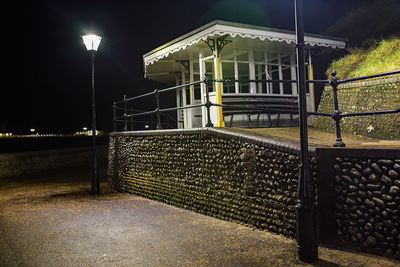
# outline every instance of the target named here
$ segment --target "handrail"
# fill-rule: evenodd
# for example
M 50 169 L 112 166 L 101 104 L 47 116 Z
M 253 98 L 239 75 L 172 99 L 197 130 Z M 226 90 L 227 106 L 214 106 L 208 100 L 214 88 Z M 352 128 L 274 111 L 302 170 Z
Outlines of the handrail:
M 341 83 L 343 83 L 357 81 L 362 80 L 374 78 L 378 78 L 379 77 L 392 75 L 396 74 L 400 74 L 400 70 L 394 70 L 396 71 L 392 71 L 381 73 L 371 75 L 361 76 L 362 77 L 349 78 L 336 81 L 340 84 Z
M 159 89 L 158 91 L 159 93 L 164 92 L 170 91 L 178 89 L 185 87 L 186 87 L 202 83 L 203 81 L 199 80 L 201 81 L 189 82 L 190 83 L 180 85 L 167 88 L 163 89 Z
M 275 80 L 267 79 L 269 80 L 263 79 L 238 79 L 208 79 L 206 80 L 210 82 L 214 82 L 231 83 L 238 82 L 261 83 L 297 83 L 297 80 Z M 329 80 L 306 80 L 306 83 L 323 83 L 328 84 L 329 82 Z
M 206 127 L 213 127 L 211 120 L 210 111 L 211 106 L 220 107 L 241 108 L 247 110 L 252 110 L 256 112 L 278 112 L 283 110 L 278 108 L 268 108 L 260 106 L 252 106 L 251 102 L 243 105 L 231 105 L 212 103 L 209 98 L 209 85 L 216 82 L 223 83 L 233 83 L 237 82 L 256 83 L 297 83 L 297 80 L 288 80 L 232 79 L 210 79 L 206 74 L 203 80 L 201 80 L 162 89 L 155 89 L 154 91 L 128 98 L 125 95 L 123 100 L 113 103 L 114 120 L 114 131 L 117 131 L 117 122 L 124 122 L 125 126 L 123 130 L 127 130 L 128 118 L 133 123 L 132 118 L 141 116 L 156 115 L 157 119 L 157 125 L 156 129 L 162 129 L 160 114 L 168 112 L 202 107 L 206 107 Z M 400 108 L 389 110 L 384 110 L 349 113 L 341 113 L 339 109 L 337 93 L 338 84 L 375 78 L 392 75 L 400 74 L 400 70 L 396 70 L 387 72 L 364 76 L 339 80 L 336 77 L 336 72 L 332 71 L 330 80 L 307 80 L 306 83 L 312 83 L 329 84 L 332 88 L 333 92 L 334 108 L 333 113 L 313 112 L 307 112 L 307 115 L 326 116 L 330 117 L 335 121 L 336 129 L 336 141 L 334 144 L 335 147 L 341 147 L 345 146 L 341 137 L 340 122 L 342 118 L 347 117 L 374 115 L 396 113 L 400 113 Z M 205 83 L 205 101 L 201 104 L 186 105 L 179 107 L 164 108 L 161 110 L 159 100 L 160 94 L 178 89 L 195 85 Z M 154 110 L 146 111 L 128 108 L 127 103 L 134 101 L 148 96 L 155 96 L 156 100 L 156 107 Z M 295 110 L 286 110 L 285 113 L 296 114 L 299 112 Z M 123 116 L 117 116 L 117 111 L 123 111 Z M 123 108 L 116 106 L 123 103 Z M 174 122 L 180 122 L 178 119 Z M 130 114 L 127 112 L 133 112 Z

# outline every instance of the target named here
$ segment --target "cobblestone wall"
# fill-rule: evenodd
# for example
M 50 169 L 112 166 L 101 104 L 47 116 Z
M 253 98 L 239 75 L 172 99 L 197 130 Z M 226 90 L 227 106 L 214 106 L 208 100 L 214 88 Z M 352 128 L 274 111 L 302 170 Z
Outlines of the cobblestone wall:
M 397 77 L 345 84 L 340 84 L 338 88 L 338 98 L 339 108 L 342 113 L 347 112 L 360 112 L 382 110 L 396 109 L 400 107 L 400 76 Z M 400 113 L 392 114 L 365 116 L 350 117 L 341 119 L 341 129 L 343 133 L 358 134 L 380 139 L 395 140 L 400 139 Z M 333 100 L 332 89 L 329 85 L 324 91 L 318 109 L 319 112 L 324 112 L 333 113 Z M 315 116 L 314 127 L 328 131 L 335 131 L 335 125 L 333 119 L 329 117 Z
M 120 191 L 132 193 L 215 217 L 282 234 L 295 238 L 295 203 L 297 199 L 297 186 L 299 175 L 299 151 L 298 144 L 239 134 L 227 129 L 217 129 L 117 133 L 110 136 L 109 159 L 109 176 L 112 187 Z M 321 242 L 345 246 L 363 251 L 400 259 L 400 149 L 376 149 L 310 148 L 311 173 L 314 183 L 318 185 L 316 192 L 316 202 L 319 206 L 317 220 Z
M 128 192 L 230 221 L 235 221 L 246 225 L 263 229 L 293 237 L 295 236 L 295 202 L 297 198 L 297 187 L 299 172 L 299 153 L 297 145 L 272 140 L 268 142 L 230 134 L 221 130 L 198 130 L 169 134 L 144 134 L 140 135 L 132 133 L 111 135 L 110 139 L 109 156 L 109 170 L 110 184 L 119 191 Z M 316 159 L 311 159 L 312 173 L 315 177 Z
M 339 241 L 360 250 L 370 252 L 381 255 L 394 256 L 400 260 L 400 214 L 399 210 L 400 204 L 400 159 L 363 159 L 338 157 L 334 165 L 337 195 L 336 208 L 337 237 Z

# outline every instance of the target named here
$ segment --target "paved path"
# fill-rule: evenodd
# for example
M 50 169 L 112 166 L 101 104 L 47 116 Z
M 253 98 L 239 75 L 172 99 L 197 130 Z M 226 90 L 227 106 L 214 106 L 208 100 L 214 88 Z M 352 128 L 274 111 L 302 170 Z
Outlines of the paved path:
M 0 266 L 160 266 L 309 266 L 296 260 L 294 240 L 192 212 L 132 195 L 116 193 L 102 183 L 102 194 L 98 196 L 88 195 L 90 175 L 78 173 L 63 174 L 31 178 L 0 181 Z M 320 247 L 320 259 L 314 266 L 396 266 L 399 262 L 365 254 L 352 253 Z
M 347 148 L 400 148 L 400 140 L 380 140 L 358 135 L 342 133 L 343 142 L 345 143 Z M 273 138 L 276 138 L 280 140 L 299 141 L 299 136 L 300 132 L 298 127 L 278 127 L 276 128 L 232 128 L 232 130 L 256 134 Z M 318 147 L 332 147 L 332 146 L 336 139 L 336 132 L 331 132 L 323 131 L 309 126 L 308 131 L 308 141 L 310 145 Z

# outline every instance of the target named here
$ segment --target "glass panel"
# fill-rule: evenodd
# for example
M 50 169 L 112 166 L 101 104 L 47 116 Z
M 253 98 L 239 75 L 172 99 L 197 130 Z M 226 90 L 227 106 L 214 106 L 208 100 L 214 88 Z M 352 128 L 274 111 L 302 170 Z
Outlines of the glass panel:
M 222 66 L 223 78 L 225 79 L 229 79 L 233 80 L 235 79 L 234 72 L 234 63 L 226 62 L 222 62 Z M 224 82 L 223 87 L 223 92 L 226 93 L 234 93 L 235 91 L 235 83 L 233 82 Z
M 214 73 L 213 62 L 205 62 L 206 70 L 207 73 L 209 78 L 214 79 Z M 215 88 L 215 83 L 211 83 L 208 88 L 209 92 L 211 92 L 215 91 L 214 86 Z
M 264 55 L 264 51 L 254 51 L 254 61 L 257 62 L 265 62 Z
M 264 82 L 262 84 L 262 93 L 268 93 L 267 87 L 268 89 L 268 83 Z M 265 80 L 267 80 L 267 78 L 264 72 L 262 75 L 262 79 Z
M 283 93 L 286 94 L 292 94 L 292 83 L 288 83 L 288 82 L 283 84 Z M 283 79 L 286 80 L 291 80 L 291 72 L 290 68 L 285 68 L 283 71 Z
M 277 55 L 278 54 L 272 53 L 268 53 L 267 55 L 268 63 L 271 63 L 278 64 Z
M 237 54 L 237 61 L 247 61 L 249 60 L 248 53 L 247 51 L 238 51 Z
M 194 73 L 198 73 L 199 71 L 199 63 L 197 62 L 193 62 L 193 71 Z
M 281 53 L 281 63 L 285 65 L 290 65 L 290 57 L 287 55 L 282 55 Z
M 262 75 L 264 71 L 265 73 L 265 69 L 263 64 L 255 64 L 255 79 L 258 80 L 262 80 Z M 254 84 L 256 84 L 256 92 L 261 92 L 262 90 L 262 84 L 264 83 L 260 81 Z
M 190 89 L 188 86 L 185 92 L 186 92 L 186 105 L 190 105 Z
M 194 87 L 194 98 L 195 100 L 199 100 L 201 99 L 201 95 L 200 84 L 195 84 Z M 198 74 L 194 74 L 194 79 L 195 81 L 199 81 L 200 79 L 200 75 Z
M 232 50 L 227 49 L 223 49 L 221 53 L 221 59 L 224 60 L 234 60 L 234 55 Z
M 270 66 L 271 70 L 271 76 L 272 80 L 279 80 L 279 71 L 278 66 Z M 280 91 L 279 82 L 274 82 L 269 84 L 272 84 L 272 93 L 275 94 L 280 94 Z
M 238 63 L 238 72 L 239 80 L 243 80 L 245 81 L 239 82 L 239 92 L 242 93 L 249 93 L 249 82 L 245 80 L 250 80 L 249 79 L 249 64 L 247 63 Z

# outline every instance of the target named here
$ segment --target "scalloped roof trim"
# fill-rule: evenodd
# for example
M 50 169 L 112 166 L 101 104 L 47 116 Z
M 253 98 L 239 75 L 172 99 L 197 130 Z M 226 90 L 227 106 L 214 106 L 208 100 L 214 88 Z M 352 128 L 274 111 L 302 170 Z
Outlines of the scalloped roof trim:
M 147 66 L 174 53 L 184 50 L 188 47 L 192 46 L 203 40 L 204 41 L 211 37 L 218 35 L 222 36 L 227 34 L 233 38 L 239 36 L 243 38 L 256 39 L 263 41 L 267 40 L 275 42 L 295 43 L 295 35 L 291 33 L 285 32 L 268 31 L 257 29 L 252 29 L 216 24 L 200 32 L 176 42 L 172 41 L 170 45 L 167 44 L 154 52 L 150 52 L 143 56 L 145 66 Z M 341 41 L 310 36 L 305 36 L 305 45 L 324 47 L 330 47 L 334 49 L 344 49 L 346 42 Z M 254 33 L 246 33 L 243 31 L 249 31 Z

